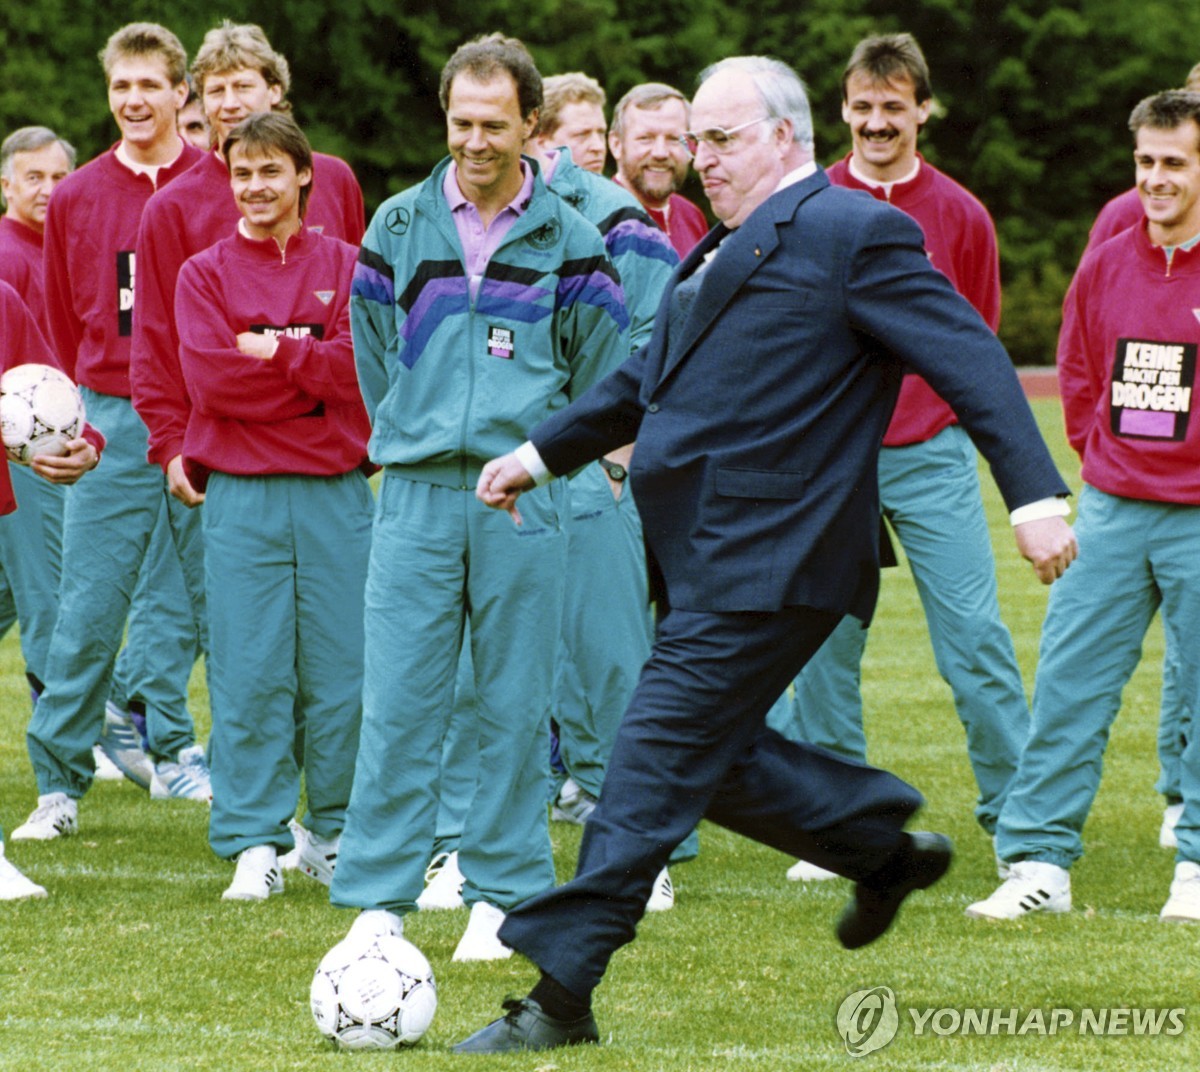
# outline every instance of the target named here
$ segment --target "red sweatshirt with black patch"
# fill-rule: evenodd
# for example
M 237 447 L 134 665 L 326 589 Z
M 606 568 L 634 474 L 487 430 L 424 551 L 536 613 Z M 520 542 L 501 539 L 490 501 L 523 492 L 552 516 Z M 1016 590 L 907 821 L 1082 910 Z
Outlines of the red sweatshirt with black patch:
M 231 235 L 240 217 L 224 158 L 211 151 L 179 181 L 152 198 L 145 211 L 137 241 L 137 257 L 143 270 L 135 317 L 132 357 L 132 385 L 134 406 L 149 429 L 149 459 L 163 468 L 181 452 L 190 406 L 178 358 L 179 337 L 173 314 L 176 280 L 185 261 Z M 315 152 L 313 182 L 305 219 L 307 228 L 358 246 L 366 228 L 361 190 L 349 166 L 337 158 Z
M 46 218 L 44 261 L 46 317 L 49 337 L 65 370 L 78 383 L 110 396 L 130 397 L 130 346 L 133 322 L 136 271 L 135 246 L 142 212 L 156 189 L 148 175 L 134 173 L 116 158 L 116 145 L 64 179 L 51 195 Z M 184 144 L 179 158 L 157 172 L 158 188 L 182 175 L 204 155 L 192 145 Z
M 182 447 L 186 474 L 196 488 L 203 491 L 209 473 L 337 475 L 368 466 L 369 423 L 358 385 L 350 330 L 349 299 L 358 248 L 302 227 L 282 252 L 274 239 L 254 240 L 238 232 L 185 262 L 175 289 L 175 316 L 180 338 L 179 361 L 191 406 Z M 269 333 L 278 337 L 278 350 L 268 361 L 238 351 L 236 337 L 243 332 Z

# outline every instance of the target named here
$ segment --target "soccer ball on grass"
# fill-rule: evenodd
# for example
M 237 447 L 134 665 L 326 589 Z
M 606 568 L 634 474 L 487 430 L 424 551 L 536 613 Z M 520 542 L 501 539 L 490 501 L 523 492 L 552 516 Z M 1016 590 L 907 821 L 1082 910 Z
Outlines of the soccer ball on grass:
M 85 420 L 84 405 L 78 389 L 68 376 L 57 368 L 39 363 L 15 365 L 0 376 L 0 433 L 8 458 L 17 464 L 28 465 L 38 454 L 61 455 L 66 453 L 68 442 L 80 436 Z
M 341 1048 L 350 1050 L 393 1049 L 417 1043 L 429 1026 L 437 1006 L 436 986 L 430 966 L 423 954 L 411 943 L 390 933 L 366 937 L 349 936 L 332 948 L 322 959 L 314 974 L 310 994 L 311 1009 L 319 1032 Z

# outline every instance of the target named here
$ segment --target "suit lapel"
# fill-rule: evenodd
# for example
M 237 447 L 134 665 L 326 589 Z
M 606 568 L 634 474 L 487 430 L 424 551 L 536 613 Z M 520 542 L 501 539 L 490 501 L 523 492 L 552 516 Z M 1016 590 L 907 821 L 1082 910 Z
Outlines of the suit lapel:
M 663 381 L 692 349 L 745 283 L 779 244 L 778 226 L 791 220 L 799 202 L 829 183 L 823 172 L 818 173 L 773 195 L 738 228 L 730 231 L 720 224 L 689 255 L 679 270 L 678 279 L 686 278 L 709 250 L 721 243 L 720 251 L 703 273 L 700 288 L 678 337 L 668 339 L 668 352 L 659 382 Z

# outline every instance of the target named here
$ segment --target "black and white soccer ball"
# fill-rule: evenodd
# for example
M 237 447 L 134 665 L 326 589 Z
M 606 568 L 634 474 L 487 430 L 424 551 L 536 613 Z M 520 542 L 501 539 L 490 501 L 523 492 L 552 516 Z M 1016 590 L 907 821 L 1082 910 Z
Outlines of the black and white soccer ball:
M 310 990 L 311 1011 L 320 1033 L 346 1050 L 389 1050 L 415 1044 L 429 1028 L 437 1006 L 436 984 L 427 958 L 410 942 L 391 934 L 358 936 L 351 934 L 325 954 L 316 970 Z
M 64 372 L 46 364 L 26 363 L 9 368 L 0 379 L 0 435 L 8 458 L 17 464 L 26 465 L 38 454 L 61 455 L 67 452 L 67 443 L 81 435 L 85 421 L 85 407 L 78 388 Z

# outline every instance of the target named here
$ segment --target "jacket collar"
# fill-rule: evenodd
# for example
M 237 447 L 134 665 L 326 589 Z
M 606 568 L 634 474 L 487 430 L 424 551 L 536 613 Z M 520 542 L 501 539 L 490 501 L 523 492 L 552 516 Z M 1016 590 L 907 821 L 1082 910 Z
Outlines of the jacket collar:
M 668 339 L 668 353 L 663 372 L 663 380 L 695 345 L 748 279 L 779 245 L 778 228 L 791 222 L 800 204 L 830 184 L 823 170 L 818 169 L 814 174 L 773 194 L 749 216 L 741 226 L 731 231 L 722 224 L 714 228 L 691 252 L 677 271 L 676 283 L 692 273 L 706 254 L 723 242 L 721 252 L 704 273 L 699 292 L 677 340 Z

